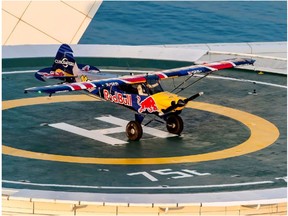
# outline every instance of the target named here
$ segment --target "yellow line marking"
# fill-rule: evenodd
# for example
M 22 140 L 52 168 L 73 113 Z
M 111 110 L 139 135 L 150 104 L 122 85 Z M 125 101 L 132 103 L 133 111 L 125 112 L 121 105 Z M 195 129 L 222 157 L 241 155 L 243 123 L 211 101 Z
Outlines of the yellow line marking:
M 195 155 L 180 156 L 172 157 L 150 158 L 95 158 L 89 157 L 69 156 L 50 154 L 38 152 L 34 152 L 10 147 L 3 145 L 2 148 L 2 153 L 8 155 L 33 159 L 61 162 L 89 164 L 131 165 L 152 164 L 171 164 L 184 163 L 199 162 L 223 159 L 239 156 L 257 151 L 265 148 L 274 143 L 278 138 L 280 134 L 279 131 L 275 125 L 264 119 L 246 112 L 222 106 L 199 102 L 190 102 L 186 107 L 214 113 L 228 117 L 241 122 L 249 128 L 251 133 L 250 137 L 244 142 L 234 147 L 219 151 Z M 67 96 L 41 97 L 21 99 L 5 101 L 2 102 L 2 110 L 25 106 L 61 102 L 93 101 L 96 99 L 85 95 L 69 95 Z M 211 127 L 217 127 L 217 125 L 211 125 Z
M 2 103 L 2 110 L 4 110 L 18 107 L 25 106 L 42 104 L 46 104 L 60 102 L 74 102 L 89 101 L 93 101 L 97 100 L 96 98 L 87 96 L 85 95 L 70 95 L 66 96 L 62 96 L 44 97 L 39 97 L 27 98 L 19 99 L 4 101 Z

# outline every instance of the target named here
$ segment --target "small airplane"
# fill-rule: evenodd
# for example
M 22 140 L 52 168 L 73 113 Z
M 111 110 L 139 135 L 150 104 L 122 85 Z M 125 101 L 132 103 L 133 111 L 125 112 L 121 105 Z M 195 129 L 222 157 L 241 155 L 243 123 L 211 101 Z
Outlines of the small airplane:
M 59 49 L 54 60 L 52 67 L 42 69 L 35 73 L 35 77 L 43 82 L 46 79 L 58 79 L 62 81 L 60 84 L 40 87 L 25 88 L 24 93 L 31 92 L 46 93 L 50 96 L 55 93 L 61 93 L 73 91 L 79 91 L 83 90 L 107 101 L 126 107 L 135 112 L 135 120 L 129 122 L 126 127 L 126 134 L 129 140 L 136 141 L 141 139 L 143 132 L 141 124 L 147 114 L 153 114 L 165 121 L 168 132 L 179 135 L 182 133 L 184 126 L 182 118 L 179 115 L 189 101 L 191 101 L 202 95 L 203 91 L 186 98 L 171 92 L 164 91 L 160 84 L 160 80 L 185 76 L 189 77 L 173 90 L 177 89 L 184 90 L 180 87 L 190 78 L 198 74 L 204 74 L 192 84 L 212 73 L 218 70 L 231 68 L 242 65 L 252 65 L 256 61 L 252 59 L 241 58 L 190 66 L 136 75 L 117 76 L 112 74 L 107 74 L 103 73 L 97 68 L 91 65 L 77 64 L 74 58 L 72 48 L 66 44 L 62 44 Z M 186 88 L 192 85 L 191 84 L 185 87 Z M 149 124 L 151 121 L 144 125 Z

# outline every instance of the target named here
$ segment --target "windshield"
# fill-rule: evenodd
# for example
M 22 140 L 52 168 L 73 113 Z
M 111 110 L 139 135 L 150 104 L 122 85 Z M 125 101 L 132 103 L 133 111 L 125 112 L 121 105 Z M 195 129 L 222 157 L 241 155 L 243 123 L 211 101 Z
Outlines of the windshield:
M 146 79 L 147 80 L 147 84 L 146 85 L 148 89 L 149 93 L 150 94 L 152 95 L 156 93 L 163 92 L 163 88 L 161 87 L 159 77 L 156 75 L 148 75 Z

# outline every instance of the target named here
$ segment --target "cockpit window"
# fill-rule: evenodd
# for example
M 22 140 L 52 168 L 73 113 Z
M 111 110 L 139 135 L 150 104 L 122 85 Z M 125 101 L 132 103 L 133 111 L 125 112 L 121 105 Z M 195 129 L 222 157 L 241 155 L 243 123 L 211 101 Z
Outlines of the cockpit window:
M 117 88 L 127 94 L 150 95 L 152 95 L 161 92 L 163 92 L 163 88 L 161 87 L 159 77 L 156 75 L 148 75 L 146 78 L 146 83 L 130 84 L 124 84 L 117 86 Z
M 116 88 L 118 88 L 122 91 L 127 94 L 135 94 L 139 93 L 137 91 L 137 87 L 129 84 L 122 84 L 124 85 L 120 85 Z
M 163 92 L 163 89 L 161 85 L 160 84 L 160 80 L 158 76 L 156 75 L 148 75 L 146 81 L 147 79 L 147 83 L 146 85 L 148 89 L 149 93 L 150 94 L 152 95 L 156 93 Z

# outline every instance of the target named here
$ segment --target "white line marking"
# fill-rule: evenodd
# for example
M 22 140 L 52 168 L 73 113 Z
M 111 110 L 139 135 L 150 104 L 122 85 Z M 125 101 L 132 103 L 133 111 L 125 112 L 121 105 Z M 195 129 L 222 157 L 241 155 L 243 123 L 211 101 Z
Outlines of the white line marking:
M 212 76 L 207 76 L 207 78 L 213 79 L 217 79 L 228 80 L 240 82 L 247 82 L 252 83 L 265 85 L 270 86 L 282 88 L 287 88 L 287 86 L 280 85 L 271 83 L 256 81 L 254 80 L 240 79 L 228 77 L 224 77 L 216 76 L 210 75 Z M 203 77 L 203 75 L 193 75 L 196 77 Z
M 104 135 L 94 130 L 95 131 L 91 131 L 81 128 L 71 125 L 64 123 L 56 123 L 54 124 L 49 124 L 49 126 L 66 131 L 72 133 L 86 137 L 102 142 L 113 145 L 120 144 L 126 144 L 127 142 L 117 139 Z
M 128 142 L 118 139 L 107 136 L 104 134 L 110 134 L 121 133 L 125 132 L 125 128 L 128 121 L 118 118 L 115 117 L 110 115 L 110 116 L 99 117 L 95 119 L 117 125 L 121 127 L 108 128 L 104 129 L 92 130 L 88 130 L 75 126 L 63 122 L 59 123 L 49 124 L 49 126 L 69 132 L 95 140 L 111 145 L 118 145 L 127 144 Z M 177 136 L 177 135 L 166 132 L 156 129 L 144 126 L 143 127 L 143 132 L 157 137 L 164 138 Z
M 2 180 L 2 183 L 16 184 L 21 185 L 39 186 L 42 187 L 50 187 L 71 188 L 75 188 L 96 189 L 114 189 L 125 190 L 129 189 L 146 190 L 152 190 L 150 189 L 157 190 L 178 189 L 192 189 L 211 188 L 215 188 L 236 187 L 248 186 L 257 185 L 268 184 L 272 184 L 275 182 L 271 181 L 263 181 L 255 182 L 237 183 L 227 184 L 213 185 L 183 186 L 168 186 L 166 185 L 165 187 L 161 186 L 147 187 L 123 187 L 103 186 L 97 186 L 77 185 L 71 185 L 51 184 L 43 184 L 37 183 L 23 182 L 4 180 Z
M 97 132 L 103 134 L 110 134 L 121 133 L 125 132 L 125 127 L 116 127 L 114 128 L 101 129 L 97 130 L 91 130 L 91 132 Z
M 175 137 L 179 135 L 177 135 L 166 132 L 153 128 L 145 126 L 143 126 L 143 132 L 146 133 L 150 134 L 157 137 L 162 138 Z
M 28 70 L 26 71 L 14 71 L 2 72 L 2 74 L 9 74 L 7 75 L 12 74 L 17 74 L 28 73 L 37 72 L 37 70 Z
M 96 117 L 95 119 L 109 123 L 120 126 L 126 125 L 128 122 L 127 120 L 122 120 L 124 119 L 117 118 L 113 116 L 109 115 L 109 116 Z
M 168 133 L 168 132 L 163 131 L 153 128 L 145 126 L 142 125 L 143 129 L 143 132 L 160 138 L 163 138 L 174 137 L 178 135 Z M 110 115 L 111 116 L 107 116 L 99 117 L 95 118 L 95 119 L 103 121 L 120 126 L 127 125 L 128 121 L 118 118 L 115 117 Z M 124 130 L 125 132 L 125 129 Z

